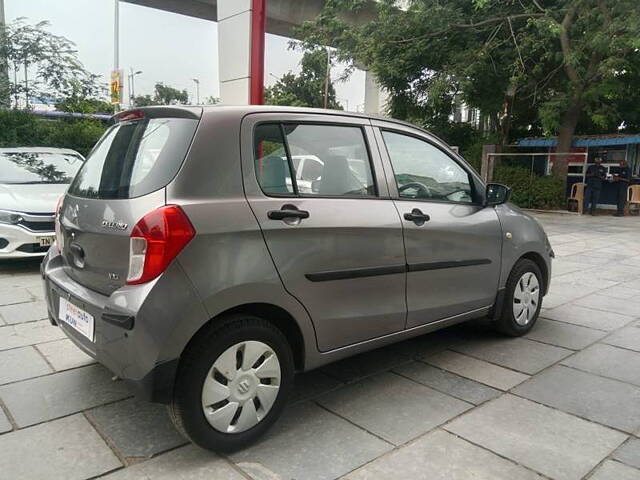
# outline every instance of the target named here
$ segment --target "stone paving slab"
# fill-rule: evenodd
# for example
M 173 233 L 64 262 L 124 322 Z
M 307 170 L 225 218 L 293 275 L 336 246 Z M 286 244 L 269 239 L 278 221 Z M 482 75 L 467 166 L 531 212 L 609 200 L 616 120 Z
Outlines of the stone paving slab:
M 213 453 L 194 446 L 187 446 L 170 452 L 154 459 L 122 469 L 101 478 L 107 480 L 242 480 L 247 479 L 227 461 Z
M 640 387 L 640 353 L 604 344 L 595 344 L 567 359 L 561 363 L 582 370 L 636 385 Z
M 582 326 L 605 331 L 611 331 L 622 327 L 633 321 L 633 317 L 612 312 L 606 312 L 572 304 L 570 305 L 564 305 L 546 310 L 542 316 L 549 319 Z
M 0 315 L 6 324 L 10 325 L 35 321 L 49 318 L 48 317 L 47 308 L 45 301 L 36 301 L 32 302 L 24 303 L 2 306 L 0 306 Z
M 9 420 L 3 410 L 0 407 L 0 434 L 5 433 L 11 431 L 13 427 L 12 426 Z
M 452 350 L 528 374 L 534 374 L 555 363 L 571 354 L 570 350 L 521 338 L 509 338 L 504 336 L 486 335 L 480 338 L 470 339 L 451 348 Z
M 346 476 L 344 480 L 358 480 L 402 478 L 416 480 L 526 480 L 543 479 L 539 475 L 447 432 L 436 430 L 399 449 L 372 462 Z
M 120 462 L 83 415 L 78 414 L 32 427 L 16 431 L 0 436 L 0 477 L 9 479 L 49 480 L 53 479 L 80 480 L 106 473 L 121 466 Z
M 422 434 L 447 421 L 472 407 L 472 405 L 392 373 L 384 373 L 376 376 L 367 378 L 323 396 L 317 400 L 319 404 L 357 425 L 396 445 L 402 444 Z
M 639 294 L 638 290 L 633 289 L 622 286 L 618 283 L 617 285 L 604 289 L 599 290 L 601 294 L 609 297 L 623 300 L 630 299 L 637 299 Z M 636 267 L 640 269 L 640 266 Z
M 92 365 L 19 382 L 0 387 L 0 397 L 20 428 L 74 413 L 106 403 L 125 398 L 131 394 L 122 381 L 112 381 L 112 374 L 100 365 Z
M 632 325 L 616 332 L 604 339 L 603 343 L 640 352 L 640 329 L 636 328 Z
M 539 318 L 534 327 L 525 337 L 529 339 L 574 350 L 579 350 L 584 348 L 607 335 L 606 332 L 579 326 L 551 320 Z
M 456 419 L 443 428 L 518 463 L 557 480 L 577 480 L 583 477 L 623 442 L 627 438 L 624 434 L 542 405 L 507 394 L 489 402 Z
M 33 301 L 33 297 L 27 289 L 21 288 L 5 288 L 0 290 L 0 305 L 4 306 L 7 305 L 18 304 Z
M 494 398 L 502 394 L 502 392 L 482 384 L 430 365 L 420 362 L 414 362 L 409 364 L 397 367 L 393 370 L 397 373 L 441 392 L 471 403 L 477 405 Z
M 307 400 L 313 398 L 332 390 L 342 385 L 342 383 L 318 370 L 297 374 L 294 379 L 294 385 L 289 400 L 292 403 Z
M 289 407 L 270 431 L 253 445 L 240 451 L 230 454 L 229 458 L 245 471 L 257 471 L 261 473 L 261 478 L 274 478 L 316 480 L 335 479 L 355 469 L 392 449 L 392 445 L 374 436 L 341 418 L 314 404 L 306 402 Z
M 640 480 L 640 470 L 636 469 L 615 461 L 607 460 L 598 468 L 590 478 L 590 480 Z
M 95 408 L 86 413 L 92 422 L 104 436 L 109 439 L 111 445 L 124 457 L 148 457 L 184 444 L 188 442 L 175 429 L 168 415 L 165 405 L 158 404 L 141 401 L 132 398 L 126 400 Z
M 493 364 L 451 351 L 447 351 L 431 356 L 427 356 L 424 361 L 435 366 L 470 379 L 501 390 L 508 390 L 529 378 L 529 376 Z
M 388 370 L 394 367 L 411 361 L 411 357 L 402 352 L 402 348 L 397 345 L 374 350 L 342 360 L 321 368 L 322 372 L 334 378 L 343 382 L 352 382 L 365 377 Z
M 535 401 L 593 421 L 631 433 L 635 432 L 640 426 L 640 388 L 614 380 L 558 365 L 534 377 L 515 388 L 513 392 L 519 395 Z
M 32 347 L 24 347 L 10 350 L 0 351 L 0 385 L 47 374 L 53 371 L 39 353 Z
M 640 439 L 630 439 L 613 453 L 612 458 L 635 468 L 640 469 Z
M 52 326 L 48 320 L 32 322 L 23 324 L 11 325 L 0 327 L 0 351 L 3 350 L 37 344 L 62 338 L 66 338 L 60 328 Z
M 95 363 L 95 360 L 77 347 L 71 340 L 65 338 L 60 340 L 40 344 L 35 346 L 53 367 L 56 371 L 60 371 L 78 367 Z
M 623 300 L 606 296 L 605 295 L 593 294 L 579 299 L 575 301 L 575 305 L 582 306 L 607 312 L 614 312 L 619 314 L 626 315 L 632 318 L 636 318 L 640 317 L 640 302 L 636 299 L 625 299 Z

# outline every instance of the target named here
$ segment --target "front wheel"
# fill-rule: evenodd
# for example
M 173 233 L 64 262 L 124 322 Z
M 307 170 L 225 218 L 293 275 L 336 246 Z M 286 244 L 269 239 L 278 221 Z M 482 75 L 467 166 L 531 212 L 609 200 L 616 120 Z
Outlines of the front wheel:
M 169 409 L 170 415 L 176 426 L 185 436 L 201 447 L 216 451 L 232 451 L 247 445 L 259 437 L 274 423 L 281 413 L 292 385 L 293 373 L 293 360 L 291 350 L 286 339 L 279 329 L 263 319 L 246 315 L 227 318 L 221 323 L 203 332 L 183 355 L 174 389 L 174 397 Z
M 510 336 L 522 336 L 529 332 L 537 320 L 540 310 L 543 296 L 542 289 L 543 284 L 541 271 L 535 262 L 527 259 L 520 259 L 512 270 L 507 281 L 501 315 L 495 324 L 498 330 Z

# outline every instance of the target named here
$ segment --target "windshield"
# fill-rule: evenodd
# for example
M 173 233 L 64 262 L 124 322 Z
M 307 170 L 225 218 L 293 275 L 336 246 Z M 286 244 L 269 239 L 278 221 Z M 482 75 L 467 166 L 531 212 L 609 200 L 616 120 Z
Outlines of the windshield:
M 0 183 L 9 184 L 69 184 L 83 163 L 82 158 L 77 155 L 56 153 L 38 152 L 0 152 Z

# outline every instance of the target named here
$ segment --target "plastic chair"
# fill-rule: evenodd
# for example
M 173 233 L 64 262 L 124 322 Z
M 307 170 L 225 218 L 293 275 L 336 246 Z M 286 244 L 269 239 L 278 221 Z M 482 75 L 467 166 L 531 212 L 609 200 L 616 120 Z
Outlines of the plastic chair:
M 567 209 L 571 211 L 572 202 L 576 201 L 576 211 L 581 214 L 583 213 L 584 197 L 584 192 L 586 184 L 581 182 L 577 182 L 572 185 L 569 198 L 568 199 L 568 205 Z
M 635 214 L 640 214 L 640 185 L 630 185 L 627 190 L 627 202 L 626 209 L 628 213 L 635 212 Z M 635 207 L 632 210 L 632 206 Z

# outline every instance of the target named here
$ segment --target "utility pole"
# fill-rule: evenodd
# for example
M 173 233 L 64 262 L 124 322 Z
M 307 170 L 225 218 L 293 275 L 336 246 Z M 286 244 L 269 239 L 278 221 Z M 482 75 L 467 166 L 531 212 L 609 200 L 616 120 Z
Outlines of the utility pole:
M 0 58 L 0 107 L 10 107 L 9 81 L 8 60 L 5 56 L 4 58 Z M 0 0 L 0 30 L 4 29 L 5 23 L 5 19 L 4 0 Z M 4 90 L 6 87 L 6 91 Z
M 325 80 L 324 91 L 324 108 L 327 109 L 328 105 L 328 93 L 329 89 L 330 71 L 330 63 L 331 57 L 329 48 L 328 47 L 326 48 L 327 54 L 327 60 Z
M 135 106 L 134 104 L 135 100 L 134 79 L 135 76 L 140 74 L 144 72 L 139 70 L 134 72 L 132 67 L 130 67 L 130 74 L 128 75 L 129 83 L 129 96 L 130 102 L 129 102 L 131 107 Z
M 114 0 L 114 72 L 119 72 L 119 0 Z M 120 110 L 120 104 L 115 102 L 114 107 L 116 112 Z
M 200 84 L 199 79 L 195 78 L 192 79 L 196 85 L 196 105 L 198 105 L 200 104 L 199 95 L 199 86 Z

